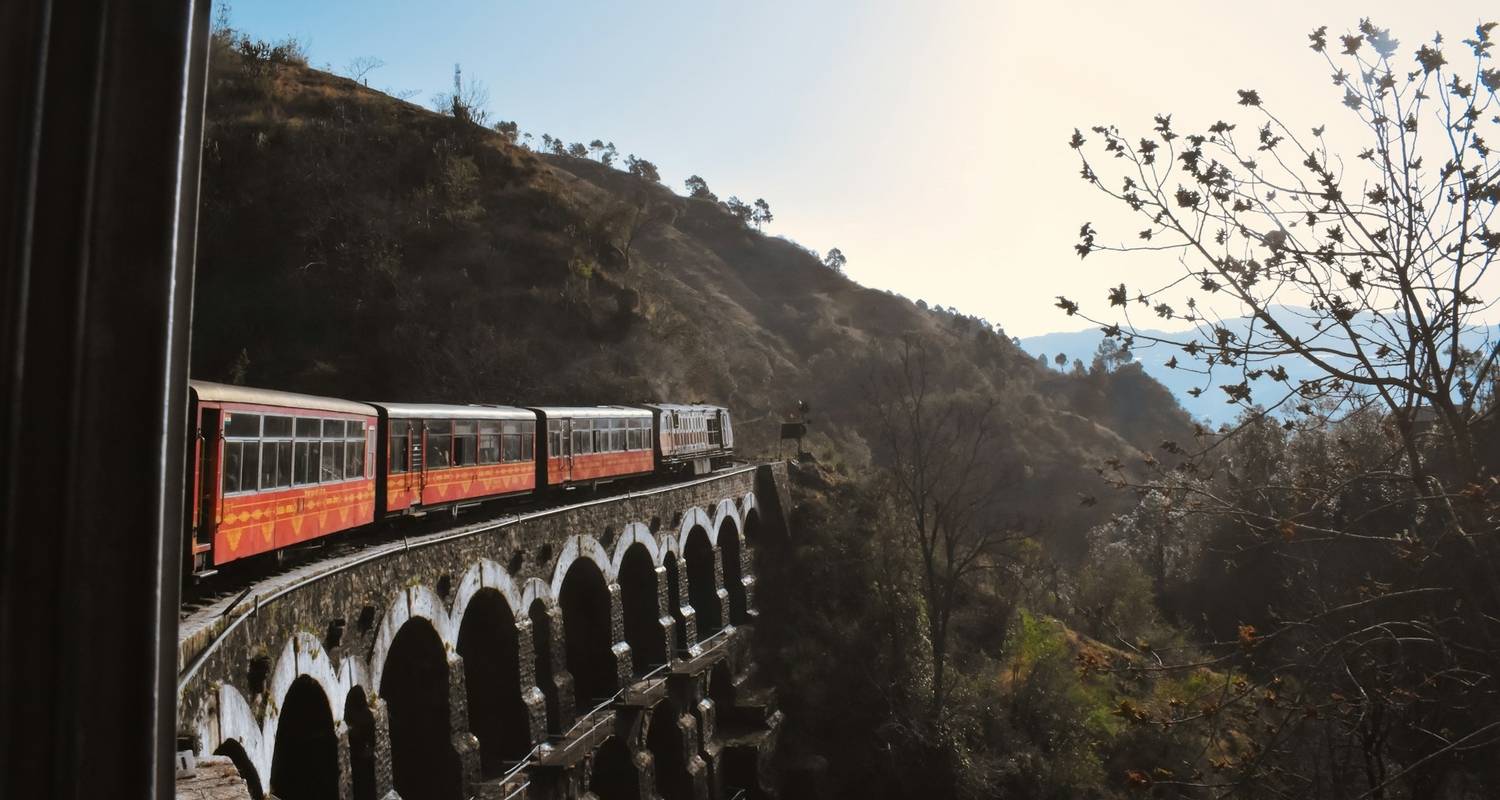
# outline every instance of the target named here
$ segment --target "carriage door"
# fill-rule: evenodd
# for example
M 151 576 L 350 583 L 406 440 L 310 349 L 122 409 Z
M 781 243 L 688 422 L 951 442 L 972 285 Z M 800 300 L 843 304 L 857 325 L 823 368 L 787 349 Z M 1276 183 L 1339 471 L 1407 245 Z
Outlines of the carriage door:
M 197 544 L 211 544 L 218 513 L 218 489 L 221 484 L 219 470 L 222 422 L 221 409 L 200 407 L 201 413 L 197 438 L 197 518 L 195 522 Z
M 573 421 L 570 417 L 557 420 L 561 430 L 560 439 L 561 443 L 558 455 L 559 472 L 558 480 L 554 481 L 560 483 L 572 481 L 573 453 Z
M 408 422 L 410 435 L 410 470 L 408 476 L 409 481 L 415 481 L 414 505 L 418 505 L 423 501 L 427 474 L 425 454 L 426 450 L 426 427 L 424 422 L 419 420 L 412 420 Z

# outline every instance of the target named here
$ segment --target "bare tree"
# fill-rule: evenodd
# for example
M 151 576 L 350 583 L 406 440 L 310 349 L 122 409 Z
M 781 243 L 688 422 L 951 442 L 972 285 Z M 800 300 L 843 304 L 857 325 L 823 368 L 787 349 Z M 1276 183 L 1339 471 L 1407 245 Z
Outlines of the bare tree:
M 931 710 L 934 720 L 941 720 L 951 682 L 947 670 L 951 621 L 963 590 L 975 575 L 994 566 L 1006 547 L 1025 537 L 1001 522 L 994 498 L 1005 482 L 997 458 L 1001 432 L 997 399 L 940 391 L 926 345 L 914 336 L 904 337 L 892 363 L 876 376 L 869 389 L 879 442 L 888 466 L 885 473 L 904 524 L 900 536 L 917 553 L 933 671 Z
M 1238 124 L 1220 120 L 1201 133 L 1182 135 L 1173 130 L 1170 114 L 1157 115 L 1154 132 L 1135 143 L 1113 126 L 1095 126 L 1107 161 L 1097 164 L 1086 155 L 1084 135 L 1076 130 L 1071 145 L 1081 153 L 1083 178 L 1146 220 L 1134 243 L 1104 244 L 1091 223 L 1083 225 L 1077 252 L 1148 250 L 1176 255 L 1181 275 L 1163 288 L 1118 286 L 1108 291 L 1109 307 L 1122 309 L 1123 323 L 1103 323 L 1107 333 L 1180 348 L 1205 376 L 1230 372 L 1220 388 L 1234 404 L 1275 407 L 1321 398 L 1335 414 L 1378 403 L 1396 420 L 1413 480 L 1430 490 L 1418 436 L 1418 412 L 1435 414 L 1466 480 L 1478 477 L 1474 439 L 1480 392 L 1495 372 L 1500 346 L 1484 319 L 1496 301 L 1481 296 L 1491 264 L 1500 252 L 1500 231 L 1489 225 L 1500 198 L 1500 166 L 1482 135 L 1492 129 L 1500 71 L 1489 67 L 1492 23 L 1481 25 L 1465 44 L 1475 57 L 1470 68 L 1450 69 L 1438 39 L 1417 49 L 1411 62 L 1397 62 L 1399 42 L 1367 20 L 1342 40 L 1341 60 L 1329 52 L 1326 26 L 1311 34 L 1312 47 L 1328 61 L 1345 106 L 1364 129 L 1366 147 L 1350 160 L 1330 150 L 1321 124 L 1301 133 L 1268 109 L 1255 90 L 1240 90 L 1239 101 L 1257 125 L 1248 140 L 1237 133 Z M 1166 319 L 1185 319 L 1196 327 L 1187 342 L 1144 335 L 1131 324 L 1132 304 Z M 1288 358 L 1314 367 L 1313 378 L 1294 379 L 1276 365 Z M 1061 297 L 1058 305 L 1070 314 L 1082 314 L 1079 304 Z M 1102 174 L 1106 163 L 1120 172 L 1113 181 Z
M 371 72 L 385 66 L 385 62 L 376 56 L 361 56 L 353 59 L 345 66 L 345 74 L 355 81 L 368 86 L 367 76 Z
M 1111 245 L 1090 222 L 1082 226 L 1076 252 L 1149 251 L 1175 258 L 1179 272 L 1163 286 L 1115 286 L 1107 291 L 1108 321 L 1063 296 L 1057 306 L 1099 324 L 1127 348 L 1172 347 L 1167 366 L 1201 373 L 1200 393 L 1217 382 L 1227 401 L 1244 408 L 1239 425 L 1191 450 L 1165 441 L 1173 466 L 1146 459 L 1175 511 L 1213 516 L 1229 552 L 1270 560 L 1278 574 L 1260 627 L 1245 623 L 1211 663 L 1237 665 L 1257 680 L 1195 716 L 1208 719 L 1231 703 L 1261 702 L 1257 758 L 1224 760 L 1238 780 L 1192 782 L 1221 795 L 1252 785 L 1274 794 L 1303 793 L 1359 776 L 1367 799 L 1442 781 L 1466 751 L 1496 746 L 1500 703 L 1493 689 L 1500 660 L 1500 509 L 1495 456 L 1480 444 L 1494 433 L 1496 408 L 1485 387 L 1493 386 L 1500 347 L 1489 324 L 1500 233 L 1491 223 L 1500 198 L 1500 165 L 1486 141 L 1494 136 L 1500 73 L 1492 64 L 1492 23 L 1479 25 L 1463 45 L 1472 61 L 1450 65 L 1442 37 L 1403 52 L 1390 32 L 1364 20 L 1332 43 L 1325 25 L 1307 38 L 1331 70 L 1340 101 L 1363 141 L 1346 159 L 1335 150 L 1321 125 L 1299 128 L 1271 111 L 1256 90 L 1238 90 L 1238 104 L 1252 122 L 1219 121 L 1196 133 L 1179 133 L 1170 114 L 1158 114 L 1151 134 L 1136 138 L 1106 124 L 1072 135 L 1083 179 L 1140 218 L 1130 239 Z M 1193 329 L 1181 338 L 1143 333 L 1131 315 L 1134 308 L 1163 319 L 1188 321 Z M 1305 731 L 1315 726 L 1328 757 L 1303 770 L 1283 767 L 1307 756 Z M 1115 465 L 1119 485 L 1142 489 Z M 1282 675 L 1296 679 L 1282 700 Z M 1150 720 L 1172 727 L 1187 717 Z
M 432 99 L 433 110 L 450 115 L 459 120 L 470 122 L 485 127 L 489 114 L 487 107 L 491 97 L 488 90 L 482 81 L 463 79 L 461 64 L 455 64 L 452 92 L 436 94 Z

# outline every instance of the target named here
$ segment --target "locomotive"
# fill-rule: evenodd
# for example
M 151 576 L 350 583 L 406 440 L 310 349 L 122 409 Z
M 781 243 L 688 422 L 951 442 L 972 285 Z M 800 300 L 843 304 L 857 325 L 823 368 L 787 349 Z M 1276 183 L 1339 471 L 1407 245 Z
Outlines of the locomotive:
M 491 500 L 531 496 L 655 475 L 706 474 L 731 458 L 734 440 L 728 408 L 701 404 L 664 404 L 530 407 L 363 402 L 192 380 L 189 418 L 196 436 L 190 438 L 189 570 L 204 577 L 225 564 L 372 525 L 379 519 L 458 511 Z

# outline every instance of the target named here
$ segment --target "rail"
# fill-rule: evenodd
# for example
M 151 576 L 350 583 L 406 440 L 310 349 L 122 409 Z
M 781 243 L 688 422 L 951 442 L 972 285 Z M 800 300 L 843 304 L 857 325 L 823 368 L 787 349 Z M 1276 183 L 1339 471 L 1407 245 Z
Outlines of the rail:
M 751 464 L 679 483 L 624 493 L 568 505 L 518 514 L 455 530 L 430 534 L 416 541 L 404 538 L 400 541 L 370 547 L 331 565 L 328 569 L 296 579 L 265 596 L 255 594 L 251 609 L 240 614 L 214 635 L 179 676 L 176 689 L 179 697 L 223 640 L 248 618 L 253 616 L 261 606 L 313 584 L 376 560 L 399 553 L 478 535 L 532 520 L 600 505 L 676 491 L 729 478 L 759 469 L 760 464 Z

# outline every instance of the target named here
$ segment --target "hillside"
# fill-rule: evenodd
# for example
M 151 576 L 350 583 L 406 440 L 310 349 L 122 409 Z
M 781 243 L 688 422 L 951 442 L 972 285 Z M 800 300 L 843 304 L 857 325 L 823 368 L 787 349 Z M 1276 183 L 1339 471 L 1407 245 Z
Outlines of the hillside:
M 706 400 L 732 406 L 742 451 L 753 457 L 776 454 L 778 425 L 803 400 L 813 409 L 809 449 L 836 469 L 859 470 L 871 459 L 864 424 L 871 359 L 906 333 L 934 342 L 950 381 L 972 391 L 1003 397 L 1010 454 L 1028 477 L 1008 491 L 1058 502 L 1025 505 L 1065 553 L 1077 554 L 1082 532 L 1124 501 L 1110 499 L 1091 467 L 1107 457 L 1131 460 L 1163 439 L 1190 436 L 1188 419 L 1171 403 L 1147 403 L 1128 414 L 1075 400 L 1101 388 L 1046 370 L 1002 334 L 968 317 L 919 307 L 904 298 L 861 286 L 826 268 L 803 246 L 752 230 L 712 201 L 682 198 L 661 185 L 590 160 L 533 153 L 466 119 L 437 114 L 273 53 L 245 52 L 220 41 L 214 54 L 206 129 L 192 371 L 201 378 L 360 398 L 514 403 Z M 1085 508 L 1073 498 L 1096 493 L 1106 502 Z

